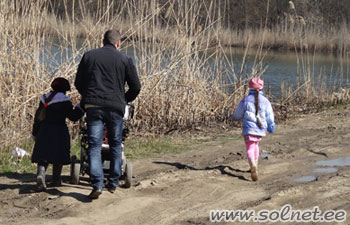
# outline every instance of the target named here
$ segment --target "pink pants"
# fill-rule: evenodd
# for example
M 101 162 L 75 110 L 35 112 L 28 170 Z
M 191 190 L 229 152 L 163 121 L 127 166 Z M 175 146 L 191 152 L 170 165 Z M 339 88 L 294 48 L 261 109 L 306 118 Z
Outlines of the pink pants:
M 245 137 L 244 135 L 244 139 L 246 146 L 246 151 L 247 157 L 250 162 L 253 160 L 257 160 L 259 156 L 259 143 L 261 140 L 262 139 L 261 136 L 250 135 L 246 135 Z

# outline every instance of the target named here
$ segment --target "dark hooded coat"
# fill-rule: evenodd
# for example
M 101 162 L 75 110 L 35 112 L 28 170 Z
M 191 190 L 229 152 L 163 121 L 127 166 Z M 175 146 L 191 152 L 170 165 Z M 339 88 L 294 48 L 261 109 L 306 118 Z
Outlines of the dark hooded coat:
M 84 112 L 80 107 L 73 107 L 72 103 L 68 97 L 62 92 L 58 92 L 47 104 L 45 117 L 41 122 L 39 118 L 40 111 L 44 108 L 45 98 L 52 93 L 51 92 L 41 96 L 41 100 L 38 108 L 35 114 L 34 122 L 32 132 L 32 134 L 35 138 L 35 143 L 32 158 L 32 163 L 59 164 L 66 165 L 71 163 L 70 156 L 70 137 L 67 125 L 66 124 L 66 117 L 72 121 L 76 121 L 80 119 Z

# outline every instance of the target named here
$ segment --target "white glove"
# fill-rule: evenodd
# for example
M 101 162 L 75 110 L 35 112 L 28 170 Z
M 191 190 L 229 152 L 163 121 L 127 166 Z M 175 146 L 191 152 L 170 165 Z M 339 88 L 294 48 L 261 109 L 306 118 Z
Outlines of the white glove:
M 124 120 L 128 120 L 129 118 L 129 105 L 126 105 L 125 110 L 124 117 L 123 118 Z

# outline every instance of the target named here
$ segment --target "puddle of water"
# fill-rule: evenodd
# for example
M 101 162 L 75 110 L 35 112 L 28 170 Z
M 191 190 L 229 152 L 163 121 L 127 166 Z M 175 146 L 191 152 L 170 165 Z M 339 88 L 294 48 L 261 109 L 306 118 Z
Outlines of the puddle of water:
M 333 167 L 328 167 L 324 168 L 317 168 L 313 170 L 313 173 L 320 173 L 324 174 L 336 172 L 338 171 L 338 169 Z
M 314 176 L 303 176 L 305 177 L 301 177 L 294 180 L 294 181 L 303 183 L 304 182 L 311 182 L 316 180 L 316 177 Z
M 345 158 L 340 158 L 333 160 L 320 161 L 316 162 L 317 165 L 326 166 L 332 167 L 333 166 L 350 166 L 350 157 L 343 157 Z
M 271 156 L 271 154 L 270 154 L 264 153 L 266 154 L 260 154 L 260 158 L 265 159 L 269 159 Z

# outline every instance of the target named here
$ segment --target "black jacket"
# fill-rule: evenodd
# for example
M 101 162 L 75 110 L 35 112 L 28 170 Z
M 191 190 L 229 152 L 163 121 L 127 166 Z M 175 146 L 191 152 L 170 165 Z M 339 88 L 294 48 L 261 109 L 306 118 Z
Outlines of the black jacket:
M 73 108 L 72 103 L 67 96 L 59 92 L 53 98 L 47 105 L 45 119 L 41 121 L 39 119 L 39 113 L 42 108 L 44 108 L 44 99 L 41 95 L 41 102 L 35 114 L 32 135 L 35 136 L 35 143 L 32 156 L 32 162 L 39 163 L 48 163 L 63 164 L 65 165 L 70 163 L 70 137 L 67 125 L 66 124 L 66 118 L 76 122 L 82 116 L 84 112 L 78 107 Z
M 81 104 L 88 104 L 97 105 L 102 107 L 111 109 L 117 112 L 122 116 L 124 115 L 125 107 L 126 103 L 132 101 L 136 98 L 140 91 L 141 86 L 136 69 L 132 61 L 132 59 L 122 52 L 117 50 L 115 46 L 107 43 L 104 47 L 89 51 L 84 54 L 79 65 L 75 81 L 75 86 L 82 96 Z M 126 82 L 129 88 L 127 92 L 125 92 L 125 86 Z

